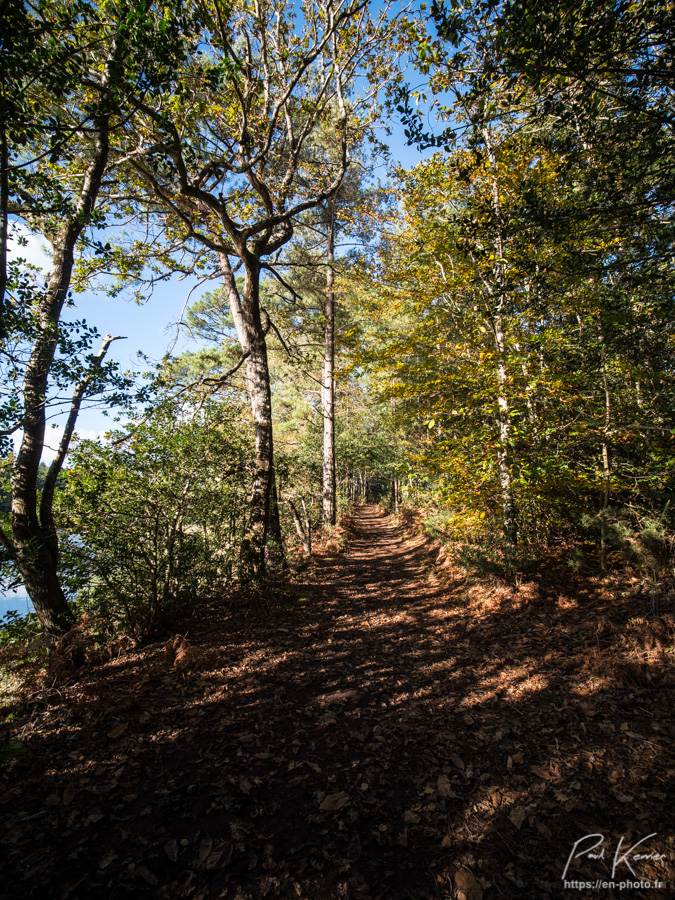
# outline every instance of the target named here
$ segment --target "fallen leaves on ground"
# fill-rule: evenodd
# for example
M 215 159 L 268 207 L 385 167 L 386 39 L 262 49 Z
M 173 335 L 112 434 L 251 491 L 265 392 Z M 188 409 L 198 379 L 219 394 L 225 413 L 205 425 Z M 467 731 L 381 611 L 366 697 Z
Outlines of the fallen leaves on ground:
M 437 550 L 421 535 L 405 536 L 379 509 L 366 506 L 352 524 L 349 548 L 339 555 L 334 546 L 297 577 L 249 589 L 221 600 L 194 604 L 200 614 L 174 638 L 138 649 L 123 641 L 79 670 L 62 666 L 42 688 L 33 683 L 12 708 L 11 748 L 0 771 L 0 804 L 6 825 L 0 875 L 6 899 L 118 897 L 346 900 L 517 900 L 558 896 L 563 868 L 576 840 L 596 832 L 606 836 L 606 859 L 612 858 L 619 837 L 633 841 L 657 831 L 649 850 L 666 858 L 640 861 L 642 877 L 672 879 L 673 822 L 673 610 L 654 620 L 623 576 L 602 581 L 550 572 L 519 586 L 450 567 L 434 568 Z M 569 873 L 590 880 L 609 876 L 606 861 L 577 859 Z

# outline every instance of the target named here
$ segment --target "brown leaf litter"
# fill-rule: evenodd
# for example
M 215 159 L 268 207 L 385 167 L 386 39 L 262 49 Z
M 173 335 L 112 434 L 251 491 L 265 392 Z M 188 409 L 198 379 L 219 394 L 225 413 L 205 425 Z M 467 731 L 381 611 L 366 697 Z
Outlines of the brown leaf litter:
M 519 586 L 432 565 L 435 554 L 422 537 L 405 535 L 376 507 L 365 507 L 353 522 L 347 551 L 326 548 L 294 579 L 254 589 L 243 596 L 203 604 L 195 625 L 174 638 L 139 649 L 119 641 L 114 652 L 93 651 L 83 628 L 67 640 L 88 659 L 79 669 L 71 651 L 51 684 L 15 710 L 11 736 L 29 751 L 0 769 L 0 801 L 4 822 L 0 880 L 4 898 L 256 898 L 516 900 L 559 896 L 566 863 L 577 840 L 594 833 L 604 837 L 605 854 L 572 859 L 567 879 L 609 879 L 617 841 L 625 848 L 651 834 L 644 857 L 632 865 L 640 877 L 673 881 L 674 662 L 672 610 L 654 620 L 645 602 L 618 577 L 603 582 L 552 573 Z M 619 896 L 609 889 L 574 893 L 578 898 Z M 632 898 L 668 892 L 637 889 Z

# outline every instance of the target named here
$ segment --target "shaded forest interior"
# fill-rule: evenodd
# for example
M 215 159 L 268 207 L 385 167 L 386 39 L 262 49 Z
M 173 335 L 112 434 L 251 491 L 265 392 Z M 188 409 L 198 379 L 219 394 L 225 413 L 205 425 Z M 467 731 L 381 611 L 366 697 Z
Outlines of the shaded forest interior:
M 438 547 L 414 531 L 401 529 L 379 506 L 364 506 L 348 522 L 348 548 L 319 551 L 311 567 L 250 596 L 210 605 L 208 630 L 197 622 L 188 634 L 136 650 L 119 648 L 108 661 L 89 666 L 64 686 L 34 694 L 19 723 L 30 754 L 2 774 L 6 834 L 1 876 L 4 897 L 284 897 L 323 898 L 557 897 L 567 856 L 582 834 L 604 833 L 612 853 L 622 833 L 630 844 L 657 830 L 652 849 L 673 857 L 673 658 L 664 653 L 664 626 L 645 620 L 645 600 L 623 585 L 550 575 L 514 586 L 495 579 L 467 579 L 450 566 L 439 564 Z M 600 862 L 582 858 L 571 869 L 568 880 L 608 877 Z M 642 877 L 671 880 L 667 861 L 639 863 Z

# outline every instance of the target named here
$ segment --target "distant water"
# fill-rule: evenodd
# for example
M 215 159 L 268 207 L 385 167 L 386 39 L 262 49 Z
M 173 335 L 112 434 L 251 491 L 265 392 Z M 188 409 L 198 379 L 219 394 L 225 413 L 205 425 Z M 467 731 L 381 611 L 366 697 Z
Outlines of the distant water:
M 3 618 L 9 610 L 13 610 L 22 616 L 34 611 L 33 606 L 24 588 L 20 588 L 15 591 L 0 592 L 0 618 Z

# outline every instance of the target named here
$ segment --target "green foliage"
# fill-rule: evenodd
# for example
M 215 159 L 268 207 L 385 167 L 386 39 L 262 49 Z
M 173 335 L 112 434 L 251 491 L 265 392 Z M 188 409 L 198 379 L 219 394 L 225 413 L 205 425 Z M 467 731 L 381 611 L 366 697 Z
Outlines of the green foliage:
M 83 442 L 75 449 L 58 507 L 69 534 L 62 544 L 64 576 L 81 607 L 103 620 L 110 631 L 120 629 L 141 638 L 202 596 L 216 594 L 232 577 L 238 566 L 238 542 L 245 522 L 247 426 L 238 410 L 208 402 L 198 411 L 168 401 L 155 407 L 125 433 L 112 433 L 105 442 Z
M 24 616 L 19 615 L 17 611 L 10 610 L 2 617 L 0 617 L 0 647 L 12 644 L 27 644 L 39 636 L 41 630 L 39 621 L 37 616 L 34 612 Z
M 626 563 L 649 575 L 660 577 L 668 570 L 673 554 L 673 544 L 675 540 L 675 532 L 671 517 L 665 512 L 654 517 L 644 513 L 640 514 L 635 507 L 610 507 L 596 515 L 582 515 L 582 524 L 587 533 L 597 537 L 604 523 L 611 553 L 616 561 Z
M 508 467 L 519 526 L 523 561 L 560 535 L 602 537 L 616 550 L 615 561 L 663 570 L 668 560 L 666 535 L 675 529 L 671 511 L 675 482 L 675 455 L 668 423 L 675 394 L 675 374 L 672 367 L 673 319 L 656 297 L 668 295 L 670 273 L 661 280 L 625 281 L 609 273 L 565 272 L 572 256 L 592 246 L 585 236 L 559 243 L 526 215 L 524 201 L 538 195 L 565 203 L 565 182 L 555 155 L 531 140 L 506 130 L 495 133 L 502 226 L 502 257 L 497 261 L 491 243 L 490 183 L 484 159 L 463 150 L 433 158 L 402 177 L 400 214 L 386 228 L 378 251 L 363 266 L 353 268 L 346 282 L 351 302 L 360 313 L 357 359 L 370 375 L 370 392 L 379 402 L 388 401 L 399 428 L 418 496 L 448 509 L 447 531 L 466 543 L 491 542 L 503 519 L 500 471 L 500 403 L 508 412 Z M 643 521 L 658 520 L 664 530 L 657 553 L 639 539 Z M 595 259 L 610 259 L 614 251 L 600 236 L 592 243 Z M 503 269 L 505 285 L 496 314 L 497 265 Z M 614 520 L 605 508 L 607 491 L 611 508 L 633 511 Z M 603 470 L 603 447 L 607 448 L 609 469 Z M 497 325 L 503 334 L 501 351 L 496 342 Z M 595 522 L 590 530 L 581 526 L 584 517 Z
M 372 330 L 367 358 L 414 427 L 417 465 L 433 475 L 433 497 L 456 515 L 483 512 L 506 523 L 505 493 L 511 492 L 522 542 L 535 550 L 562 535 L 596 538 L 603 569 L 608 552 L 615 561 L 663 571 L 669 562 L 675 458 L 670 430 L 674 397 L 672 297 L 674 288 L 672 191 L 675 154 L 672 125 L 672 83 L 665 62 L 672 54 L 672 10 L 664 3 L 541 2 L 534 6 L 524 0 L 478 4 L 470 0 L 432 3 L 437 37 L 419 42 L 417 66 L 428 78 L 428 97 L 438 114 L 434 135 L 408 95 L 400 98 L 408 135 L 421 146 L 443 146 L 447 152 L 405 174 L 401 198 L 406 218 L 383 239 L 381 255 L 371 263 L 365 303 L 385 322 Z M 664 533 L 649 527 L 643 541 L 643 521 L 659 521 Z
M 0 449 L 6 455 L 11 451 L 11 436 L 20 428 L 25 409 L 21 399 L 26 370 L 44 327 L 42 306 L 45 293 L 43 276 L 20 260 L 9 263 L 8 272 L 8 295 L 5 311 L 5 323 L 10 331 L 0 354 Z M 50 376 L 45 406 L 49 410 L 63 407 L 64 399 L 91 369 L 92 351 L 100 337 L 96 328 L 90 327 L 84 319 L 54 323 L 56 346 L 50 369 Z M 107 361 L 92 372 L 84 399 L 86 401 L 103 401 L 110 405 L 123 406 L 132 383 L 129 377 L 121 373 L 117 361 Z M 2 503 L 6 505 L 7 501 L 3 495 Z

